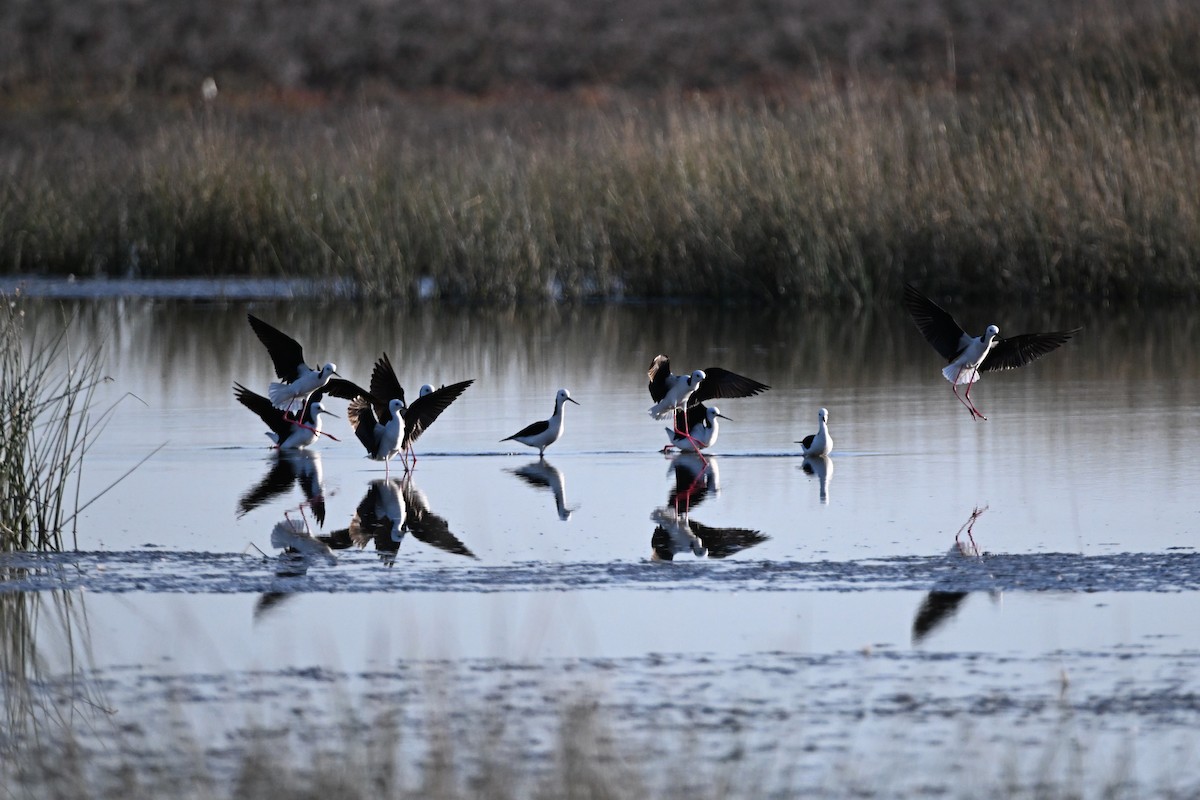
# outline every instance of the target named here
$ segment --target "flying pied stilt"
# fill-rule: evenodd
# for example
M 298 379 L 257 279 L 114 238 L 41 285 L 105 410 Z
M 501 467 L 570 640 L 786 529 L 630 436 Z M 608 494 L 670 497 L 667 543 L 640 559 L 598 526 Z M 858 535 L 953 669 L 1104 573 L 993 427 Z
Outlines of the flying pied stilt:
M 279 382 L 271 383 L 268 389 L 268 397 L 274 407 L 304 416 L 304 408 L 310 395 L 319 390 L 342 399 L 351 400 L 358 396 L 367 394 L 365 390 L 349 381 L 332 377 L 338 375 L 334 363 L 327 363 L 315 370 L 305 363 L 302 346 L 294 339 L 253 315 L 247 314 L 249 323 L 271 357 Z
M 1025 334 L 1001 339 L 997 325 L 989 325 L 982 336 L 972 337 L 965 333 L 952 316 L 910 284 L 905 284 L 903 302 L 923 336 L 949 363 L 941 370 L 945 378 L 951 382 L 954 395 L 968 410 L 974 418 L 987 420 L 970 399 L 970 386 L 978 380 L 980 371 L 993 371 L 1021 367 L 1060 347 L 1083 328 L 1076 328 L 1067 331 Z M 966 383 L 965 397 L 958 396 L 957 387 Z
M 544 458 L 544 450 L 559 439 L 564 429 L 564 403 L 569 402 L 578 404 L 570 395 L 569 391 L 565 388 L 557 390 L 554 411 L 550 418 L 532 423 L 516 433 L 501 440 L 502 442 L 511 440 L 539 449 L 539 457 Z

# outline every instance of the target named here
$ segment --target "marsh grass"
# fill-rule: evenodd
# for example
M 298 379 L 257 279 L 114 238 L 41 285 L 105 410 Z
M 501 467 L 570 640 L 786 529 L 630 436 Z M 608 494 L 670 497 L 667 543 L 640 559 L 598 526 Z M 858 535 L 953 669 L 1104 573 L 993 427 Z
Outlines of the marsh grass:
M 123 478 L 124 474 L 98 494 L 83 502 L 79 494 L 83 460 L 118 404 L 98 412 L 94 409 L 96 388 L 111 379 L 104 375 L 99 345 L 73 349 L 69 342 L 70 319 L 64 318 L 60 327 L 43 340 L 26 334 L 19 298 L 0 295 L 0 403 L 6 412 L 0 415 L 0 551 L 23 550 L 62 550 L 67 544 L 77 548 L 76 521 L 78 513 Z
M 0 133 L 0 271 L 113 276 L 253 275 L 337 279 L 358 293 L 404 302 L 435 298 L 474 303 L 603 298 L 703 298 L 723 302 L 857 305 L 894 297 L 904 279 L 967 296 L 1121 303 L 1197 297 L 1200 292 L 1200 95 L 1194 41 L 1200 37 L 1200 11 L 1188 5 L 1155 2 L 1135 8 L 1106 3 L 1075 16 L 1064 11 L 995 20 L 973 5 L 939 37 L 898 13 L 894 35 L 868 30 L 880 53 L 845 65 L 831 55 L 758 88 L 709 78 L 705 94 L 652 89 L 633 77 L 560 94 L 511 86 L 494 96 L 470 97 L 364 91 L 356 96 L 311 93 L 303 103 L 251 91 L 192 106 L 137 93 L 89 98 L 68 108 L 16 104 Z M 815 3 L 816 25 L 840 29 L 832 8 Z M 925 68 L 934 49 L 949 63 L 943 74 Z M 993 23 L 1002 25 L 1006 46 L 991 50 Z

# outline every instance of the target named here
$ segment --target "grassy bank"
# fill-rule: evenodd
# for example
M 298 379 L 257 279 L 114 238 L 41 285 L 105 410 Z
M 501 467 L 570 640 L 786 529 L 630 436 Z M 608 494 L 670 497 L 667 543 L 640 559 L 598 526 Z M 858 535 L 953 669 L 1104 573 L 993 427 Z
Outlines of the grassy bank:
M 243 92 L 220 93 L 210 104 L 135 91 L 64 104 L 62 87 L 44 92 L 33 68 L 17 70 L 32 82 L 12 95 L 0 135 L 0 270 L 11 273 L 162 276 L 223 275 L 343 277 L 360 292 L 407 302 L 428 296 L 482 304 L 547 299 L 700 297 L 725 301 L 860 304 L 894 297 L 904 279 L 967 296 L 1124 303 L 1198 297 L 1200 290 L 1200 102 L 1193 42 L 1200 39 L 1200 11 L 1162 2 L 1081 12 L 1016 10 L 989 29 L 983 5 L 946 25 L 935 49 L 922 16 L 884 15 L 897 27 L 861 59 L 772 60 L 770 85 L 749 86 L 744 76 L 676 82 L 712 87 L 703 94 L 638 89 L 649 81 L 621 74 L 567 93 L 545 91 L 556 79 L 508 77 L 485 98 L 380 91 L 371 70 L 334 70 L 354 92 L 331 92 L 313 78 L 292 89 L 267 75 Z M 830 53 L 854 38 L 830 8 L 805 36 Z M 452 80 L 430 78 L 410 89 L 462 90 Z M 670 39 L 647 21 L 647 47 Z M 547 55 L 543 42 L 530 45 L 533 61 Z

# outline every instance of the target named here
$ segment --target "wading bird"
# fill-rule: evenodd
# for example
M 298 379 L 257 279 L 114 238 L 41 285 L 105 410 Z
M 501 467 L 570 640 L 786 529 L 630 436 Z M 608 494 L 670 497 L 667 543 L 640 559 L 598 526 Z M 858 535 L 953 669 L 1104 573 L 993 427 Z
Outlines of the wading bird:
M 671 373 L 669 359 L 666 355 L 658 355 L 653 360 L 647 372 L 649 380 L 648 388 L 654 404 L 649 411 L 655 418 L 660 419 L 673 412 L 710 399 L 725 398 L 738 398 L 756 395 L 771 388 L 757 381 L 718 367 L 710 367 L 703 370 L 695 370 L 689 375 L 675 375 Z M 675 432 L 686 438 L 691 437 L 688 429 L 679 429 L 679 418 L 675 417 Z M 698 452 L 701 447 L 693 445 L 693 450 Z
M 906 284 L 903 299 L 904 305 L 924 337 L 949 363 L 941 370 L 945 378 L 951 382 L 954 395 L 968 410 L 974 419 L 987 419 L 970 400 L 970 386 L 978 380 L 980 372 L 1019 368 L 1060 347 L 1082 328 L 1059 332 L 1023 334 L 1001 339 L 997 325 L 989 325 L 982 336 L 972 337 L 965 333 L 952 316 L 910 284 Z M 958 396 L 957 387 L 961 384 L 966 384 L 965 396 Z
M 565 388 L 557 390 L 554 411 L 550 418 L 532 423 L 516 433 L 501 440 L 506 441 L 512 440 L 539 449 L 539 457 L 544 458 L 544 450 L 560 438 L 564 429 L 564 403 L 569 402 L 578 404 L 570 395 L 569 391 Z
M 707 407 L 700 403 L 696 403 L 688 408 L 686 412 L 681 409 L 676 411 L 674 428 L 664 428 L 670 443 L 663 448 L 664 453 L 673 447 L 683 452 L 696 452 L 700 449 L 707 449 L 715 444 L 719 435 L 718 418 L 733 421 L 720 412 L 717 407 Z
M 363 436 L 374 429 L 367 424 L 368 417 L 362 414 L 364 407 L 373 407 L 375 424 L 387 427 L 391 418 L 391 400 L 400 401 L 401 433 L 397 447 L 406 471 L 417 463 L 413 445 L 426 429 L 472 384 L 474 379 L 463 381 L 436 389 L 427 384 L 421 387 L 418 398 L 410 404 L 406 404 L 404 392 L 388 356 L 385 352 L 377 361 L 372 372 L 370 398 L 365 404 L 362 399 L 352 402 L 355 416 L 351 420 L 357 434 L 361 426 L 365 433 L 358 436 L 371 451 L 371 446 Z M 412 465 L 408 461 L 408 456 L 412 453 Z
M 820 408 L 818 414 L 819 425 L 817 433 L 809 435 L 799 442 L 802 446 L 802 454 L 806 457 L 828 455 L 832 449 L 832 439 L 828 431 L 828 412 L 826 408 Z
M 297 415 L 287 411 L 280 413 L 279 409 L 275 408 L 269 399 L 235 383 L 234 388 L 235 399 L 261 418 L 270 430 L 265 434 L 274 442 L 277 449 L 284 450 L 292 450 L 306 447 L 314 443 L 322 433 L 322 413 L 337 418 L 318 401 L 309 403 L 303 420 Z M 332 438 L 337 439 L 329 434 L 324 434 Z

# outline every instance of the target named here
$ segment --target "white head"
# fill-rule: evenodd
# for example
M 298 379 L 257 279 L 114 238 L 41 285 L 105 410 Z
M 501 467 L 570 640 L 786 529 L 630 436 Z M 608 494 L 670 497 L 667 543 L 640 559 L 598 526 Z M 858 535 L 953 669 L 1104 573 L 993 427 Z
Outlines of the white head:
M 339 374 L 336 371 L 336 365 L 331 362 L 323 365 L 320 371 L 321 378 L 326 378 L 333 375 Z
M 995 324 L 989 325 L 985 332 L 984 337 L 985 340 L 989 340 L 993 338 L 999 334 L 999 329 Z
M 818 413 L 819 421 L 823 423 L 827 422 L 828 418 L 828 413 L 827 408 L 820 408 Z
M 424 397 L 430 394 L 434 391 L 434 387 L 429 384 L 423 384 L 420 388 L 418 397 Z
M 707 407 L 707 418 L 710 425 L 715 425 L 715 419 L 718 417 L 731 421 L 731 418 L 721 414 L 717 407 Z
M 389 415 L 395 416 L 402 413 L 405 407 L 403 402 L 398 398 L 394 398 L 389 401 Z
M 705 379 L 706 375 L 702 370 L 696 370 L 691 373 L 688 384 L 694 388 L 699 385 L 700 382 Z
M 557 390 L 556 397 L 556 409 L 562 408 L 564 403 L 568 401 L 578 405 L 578 402 L 572 399 L 568 390 L 564 388 Z
M 308 408 L 309 418 L 312 423 L 319 424 L 319 414 L 326 414 L 332 416 L 336 416 L 326 409 L 321 402 L 317 401 L 309 404 Z

